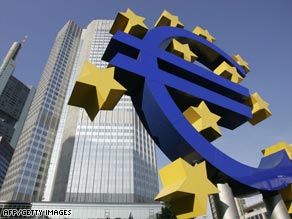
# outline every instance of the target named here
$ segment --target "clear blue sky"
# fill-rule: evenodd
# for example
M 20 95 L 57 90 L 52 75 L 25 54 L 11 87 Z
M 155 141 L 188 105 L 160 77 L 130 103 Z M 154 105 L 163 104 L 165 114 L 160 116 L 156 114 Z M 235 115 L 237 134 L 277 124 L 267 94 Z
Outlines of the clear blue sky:
M 117 12 L 130 8 L 137 14 L 145 17 L 147 26 L 151 28 L 164 9 L 178 16 L 187 29 L 192 30 L 197 25 L 207 29 L 215 36 L 216 40 L 215 44 L 230 55 L 239 53 L 242 57 L 248 61 L 251 71 L 241 84 L 249 88 L 251 93 L 258 91 L 264 99 L 269 102 L 273 116 L 254 127 L 248 123 L 233 131 L 226 130 L 220 139 L 212 143 L 237 160 L 250 165 L 257 165 L 261 156 L 261 149 L 281 141 L 292 143 L 292 53 L 292 0 L 286 0 L 277 1 L 271 0 L 219 0 L 128 0 L 24 0 L 20 1 L 12 0 L 0 0 L 0 59 L 2 60 L 13 41 L 21 41 L 26 33 L 29 37 L 25 45 L 18 57 L 15 75 L 25 83 L 36 86 L 40 78 L 57 32 L 70 18 L 84 28 L 92 19 L 114 19 Z M 159 152 L 158 156 L 159 167 L 169 162 Z

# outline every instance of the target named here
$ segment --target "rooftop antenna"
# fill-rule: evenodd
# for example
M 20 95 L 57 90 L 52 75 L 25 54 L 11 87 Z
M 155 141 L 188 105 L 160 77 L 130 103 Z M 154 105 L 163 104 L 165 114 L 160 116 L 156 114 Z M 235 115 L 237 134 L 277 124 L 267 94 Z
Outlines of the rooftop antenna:
M 25 35 L 21 43 L 21 47 L 23 47 L 28 37 L 28 35 Z

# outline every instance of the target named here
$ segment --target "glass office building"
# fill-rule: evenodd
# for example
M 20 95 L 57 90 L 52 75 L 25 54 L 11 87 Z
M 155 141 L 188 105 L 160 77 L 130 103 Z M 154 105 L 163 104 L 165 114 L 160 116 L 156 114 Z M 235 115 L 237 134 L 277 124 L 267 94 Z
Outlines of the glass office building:
M 90 23 L 87 28 L 83 30 L 70 20 L 58 33 L 39 84 L 25 123 L 0 194 L 0 199 L 7 201 L 30 202 L 45 200 L 53 202 L 82 203 L 111 203 L 115 205 L 119 203 L 153 203 L 153 199 L 158 191 L 158 183 L 155 148 L 155 144 L 144 128 L 137 115 L 129 97 L 124 96 L 116 107 L 114 111 L 101 111 L 92 123 L 83 109 L 66 105 L 74 84 L 82 68 L 83 63 L 87 60 L 101 68 L 107 68 L 107 63 L 100 60 L 111 37 L 109 30 L 114 22 L 110 20 L 95 20 Z
M 70 20 L 59 32 L 57 36 L 46 65 L 27 117 L 7 173 L 0 195 L 0 200 L 34 201 L 38 201 L 42 199 L 45 184 L 47 177 L 47 171 L 50 163 L 51 155 L 56 135 L 64 101 L 68 86 L 69 81 L 72 71 L 74 61 L 79 42 L 82 29 Z
M 111 37 L 109 30 L 114 22 L 110 20 L 94 20 L 83 30 L 69 87 L 60 122 L 58 133 L 54 147 L 45 194 L 45 200 L 57 202 L 85 203 L 151 203 L 158 191 L 158 182 L 156 162 L 155 145 L 140 121 L 129 97 L 124 96 L 113 111 L 100 111 L 93 122 L 90 121 L 85 111 L 76 107 L 68 106 L 67 103 L 74 84 L 85 61 L 88 60 L 92 63 L 101 68 L 105 68 L 108 64 L 100 59 L 103 54 Z

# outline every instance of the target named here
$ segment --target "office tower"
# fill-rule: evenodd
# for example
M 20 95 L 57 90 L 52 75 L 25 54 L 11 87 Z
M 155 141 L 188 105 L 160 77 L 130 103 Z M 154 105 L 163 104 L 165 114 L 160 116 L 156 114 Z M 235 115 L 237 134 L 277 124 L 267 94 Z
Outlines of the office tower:
M 14 42 L 10 48 L 2 63 L 0 67 L 0 94 L 1 94 L 9 79 L 12 75 L 14 73 L 15 67 L 15 61 L 18 54 L 21 48 L 21 43 L 17 42 Z
M 14 42 L 9 50 L 2 63 L 0 67 L 0 136 L 3 136 L 10 145 L 15 148 L 17 142 L 30 106 L 35 90 L 34 88 L 30 88 L 12 75 L 15 69 L 15 63 L 17 55 L 21 48 L 22 44 L 18 42 Z
M 30 106 L 34 95 L 35 90 L 34 88 L 30 88 L 26 85 L 13 76 L 15 68 L 15 64 L 16 58 L 22 46 L 22 44 L 18 42 L 14 42 L 9 50 L 2 63 L 0 67 L 0 188 L 1 188 L 9 165 L 17 142 Z
M 35 201 L 40 200 L 43 194 L 45 182 L 47 177 L 47 172 L 50 162 L 51 154 L 53 147 L 61 114 L 63 104 L 72 70 L 75 57 L 79 42 L 82 29 L 70 20 L 58 33 L 43 73 L 31 106 L 12 159 L 0 194 L 0 199 L 10 201 L 10 200 L 25 201 Z
M 137 115 L 129 97 L 124 96 L 113 111 L 100 111 L 93 122 L 90 121 L 85 111 L 78 108 L 66 105 L 76 79 L 80 72 L 85 61 L 87 60 L 101 68 L 105 68 L 108 64 L 100 59 L 103 54 L 111 37 L 109 31 L 114 21 L 106 20 L 94 20 L 83 31 L 72 77 L 69 87 L 70 92 L 67 95 L 54 148 L 45 195 L 47 200 L 58 202 L 113 203 L 151 203 L 158 190 L 158 181 L 156 164 L 155 147 L 154 143 L 144 128 Z

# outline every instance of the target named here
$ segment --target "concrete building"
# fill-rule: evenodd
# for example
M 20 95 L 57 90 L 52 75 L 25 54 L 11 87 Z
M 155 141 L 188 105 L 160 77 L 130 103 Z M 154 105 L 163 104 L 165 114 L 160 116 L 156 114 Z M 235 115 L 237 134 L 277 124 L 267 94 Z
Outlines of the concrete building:
M 240 219 L 266 219 L 270 218 L 269 214 L 267 211 L 265 204 L 262 199 L 262 197 L 258 195 L 259 196 L 251 197 L 255 200 L 251 201 L 245 201 L 249 199 L 250 198 L 236 198 L 236 202 L 239 214 L 240 214 Z
M 90 121 L 85 111 L 81 109 L 66 105 L 76 78 L 80 72 L 84 62 L 87 60 L 101 68 L 105 68 L 108 64 L 100 59 L 103 54 L 111 37 L 109 31 L 112 25 L 113 21 L 109 20 L 94 20 L 83 30 L 71 80 L 69 86 L 69 91 L 64 105 L 57 137 L 55 143 L 54 148 L 45 195 L 45 200 L 57 202 L 86 203 L 153 203 L 153 199 L 158 191 L 158 179 L 156 163 L 155 144 L 144 128 L 137 115 L 129 97 L 124 96 L 113 111 L 101 111 L 97 116 L 93 122 Z
M 262 202 L 249 206 L 244 209 L 244 219 L 266 219 L 270 218 L 264 203 Z
M 44 187 L 47 177 L 47 171 L 50 163 L 51 155 L 57 131 L 63 105 L 77 50 L 79 43 L 81 32 L 81 28 L 77 26 L 74 22 L 70 21 L 59 31 L 46 65 L 27 117 L 8 170 L 0 195 L 1 200 L 33 201 L 41 200 L 43 195 Z M 7 65 L 10 67 L 12 62 Z

